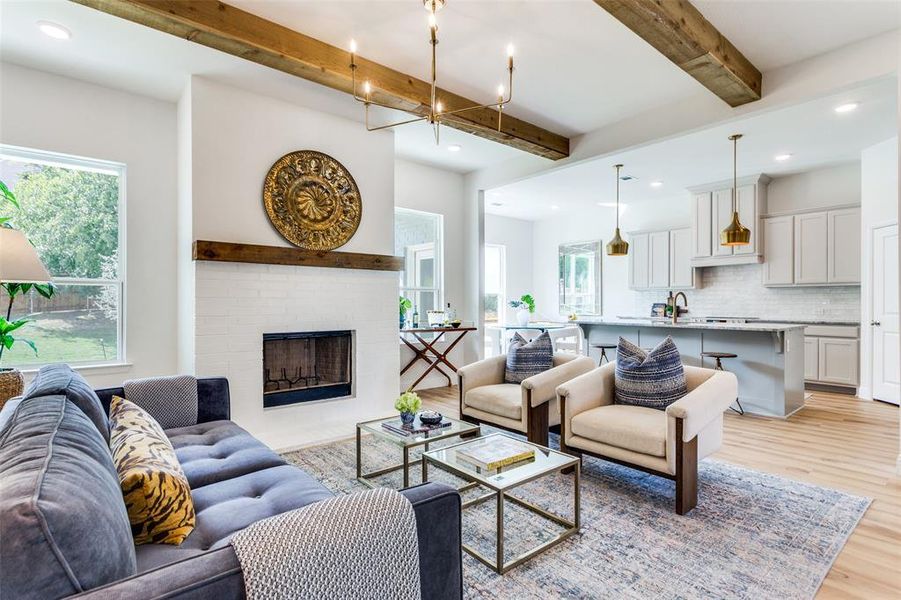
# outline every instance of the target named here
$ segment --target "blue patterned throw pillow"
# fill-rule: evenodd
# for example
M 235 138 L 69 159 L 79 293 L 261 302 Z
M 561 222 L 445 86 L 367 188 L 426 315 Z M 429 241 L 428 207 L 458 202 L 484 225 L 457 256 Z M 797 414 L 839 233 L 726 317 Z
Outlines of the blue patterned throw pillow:
M 615 372 L 615 403 L 640 406 L 662 410 L 687 394 L 686 380 L 679 352 L 671 337 L 667 336 L 664 340 L 649 352 L 620 337 L 618 344 Z
M 515 334 L 508 348 L 506 359 L 505 382 L 517 384 L 530 377 L 547 370 L 553 366 L 553 346 L 552 341 L 548 333 L 544 332 L 529 343 L 519 333 Z

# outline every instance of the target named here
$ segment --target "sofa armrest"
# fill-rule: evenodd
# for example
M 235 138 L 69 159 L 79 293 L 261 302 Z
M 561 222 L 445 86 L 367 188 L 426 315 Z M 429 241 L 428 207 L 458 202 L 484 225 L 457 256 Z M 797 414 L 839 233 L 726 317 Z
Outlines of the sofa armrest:
M 707 370 L 713 372 L 706 380 L 684 396 L 666 408 L 666 413 L 669 418 L 676 418 L 683 419 L 683 441 L 688 442 L 693 438 L 712 421 L 724 412 L 737 397 L 737 378 L 732 372 Z M 674 427 L 667 430 L 675 431 Z
M 526 379 L 522 381 L 522 387 L 531 391 L 531 406 L 536 407 L 554 399 L 557 387 L 579 376 L 589 372 L 594 368 L 594 360 L 584 356 L 580 356 L 560 363 L 559 365 Z
M 556 392 L 559 397 L 565 399 L 564 406 L 564 411 L 561 418 L 565 424 L 565 429 L 569 431 L 569 422 L 575 416 L 590 409 L 612 404 L 614 400 L 615 370 L 615 363 L 608 363 L 572 379 L 556 388 Z
M 506 364 L 506 355 L 499 355 L 472 363 L 458 369 L 457 373 L 460 378 L 461 393 L 465 396 L 467 391 L 483 386 L 500 384 L 504 383 Z
M 227 546 L 154 569 L 72 597 L 82 600 L 120 600 L 124 598 L 192 600 L 245 600 L 244 580 L 239 562 L 232 546 Z M 457 491 L 447 485 L 430 482 L 400 491 L 411 503 L 416 517 L 420 567 L 420 581 L 422 598 L 441 600 L 460 600 L 462 595 L 461 499 Z

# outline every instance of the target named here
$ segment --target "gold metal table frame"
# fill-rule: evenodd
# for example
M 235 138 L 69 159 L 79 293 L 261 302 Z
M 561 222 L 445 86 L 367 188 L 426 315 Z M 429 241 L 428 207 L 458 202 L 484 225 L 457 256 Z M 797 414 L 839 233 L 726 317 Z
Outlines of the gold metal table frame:
M 496 572 L 502 575 L 537 555 L 569 538 L 580 530 L 580 493 L 581 461 L 574 456 L 569 463 L 538 473 L 507 488 L 502 489 L 487 482 L 477 480 L 469 473 L 434 457 L 425 452 L 422 456 L 422 482 L 428 481 L 428 468 L 429 462 L 469 482 L 460 489 L 467 489 L 481 486 L 489 489 L 489 492 L 466 501 L 462 505 L 462 510 L 496 498 L 496 556 L 492 559 L 483 555 L 474 548 L 464 543 L 462 544 L 463 550 Z M 508 561 L 504 561 L 504 506 L 505 500 L 512 502 L 561 526 L 565 529 L 554 537 Z M 573 502 L 574 520 L 571 521 L 534 504 L 511 495 L 510 490 L 557 472 L 568 473 L 573 472 L 574 491 Z

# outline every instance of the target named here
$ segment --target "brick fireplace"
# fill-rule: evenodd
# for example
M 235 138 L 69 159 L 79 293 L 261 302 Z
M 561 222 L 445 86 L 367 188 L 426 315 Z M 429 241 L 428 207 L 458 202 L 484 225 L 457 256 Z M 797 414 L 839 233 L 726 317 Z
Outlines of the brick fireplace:
M 292 332 L 286 333 L 264 333 L 263 338 L 263 406 L 267 408 L 320 400 L 348 397 L 353 395 L 353 330 L 337 331 Z

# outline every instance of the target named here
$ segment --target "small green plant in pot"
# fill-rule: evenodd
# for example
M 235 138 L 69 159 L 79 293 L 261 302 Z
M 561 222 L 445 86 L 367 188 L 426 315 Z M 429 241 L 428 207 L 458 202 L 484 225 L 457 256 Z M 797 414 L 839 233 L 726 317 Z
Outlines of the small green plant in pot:
M 412 301 L 400 295 L 399 300 L 399 320 L 400 328 L 403 329 L 406 321 L 406 315 L 408 311 L 412 308 Z
M 414 391 L 407 391 L 402 394 L 396 399 L 394 407 L 399 412 L 403 423 L 408 424 L 413 422 L 417 413 L 421 407 L 422 403 L 420 397 Z
M 516 315 L 517 322 L 520 326 L 524 327 L 528 325 L 531 315 L 535 313 L 536 307 L 535 300 L 531 294 L 523 294 L 519 300 L 512 300 L 509 302 L 509 306 L 517 310 Z

